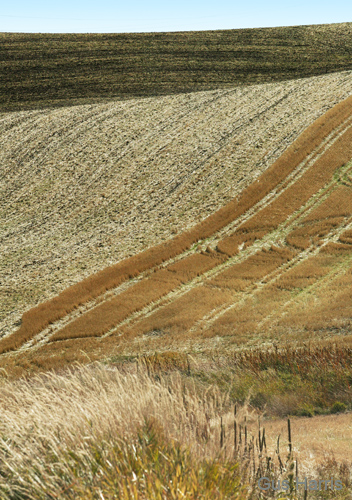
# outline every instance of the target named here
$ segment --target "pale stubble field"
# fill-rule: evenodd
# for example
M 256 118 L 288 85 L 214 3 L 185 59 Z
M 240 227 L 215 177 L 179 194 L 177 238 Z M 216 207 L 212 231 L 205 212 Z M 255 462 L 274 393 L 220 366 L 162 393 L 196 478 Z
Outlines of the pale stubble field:
M 0 218 L 0 283 L 0 328 L 3 335 L 15 331 L 23 312 L 95 272 L 184 231 L 217 210 L 242 191 L 273 163 L 307 126 L 338 102 L 351 94 L 352 72 L 345 72 L 320 77 L 241 88 L 121 101 L 51 110 L 4 113 L 0 115 L 1 177 Z

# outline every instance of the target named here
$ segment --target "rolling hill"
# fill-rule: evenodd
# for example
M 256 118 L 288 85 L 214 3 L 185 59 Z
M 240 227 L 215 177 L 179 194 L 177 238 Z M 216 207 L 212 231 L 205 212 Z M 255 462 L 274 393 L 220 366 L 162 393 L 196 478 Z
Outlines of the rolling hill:
M 351 490 L 350 413 L 352 405 L 352 121 L 351 23 L 332 25 L 208 32 L 101 35 L 0 34 L 0 494 L 1 498 L 126 498 L 257 499 L 257 481 L 263 475 L 290 482 L 304 474 L 326 484 L 326 478 L 339 478 L 344 490 L 323 493 L 328 498 L 346 499 Z
M 169 33 L 115 34 L 0 34 L 0 110 L 15 110 L 98 102 L 113 98 L 129 98 L 133 96 L 150 96 L 215 89 L 300 78 L 352 69 L 351 55 L 352 47 L 352 23 L 339 24 L 234 30 Z
M 300 80 L 235 89 L 57 109 L 2 114 L 3 163 L 8 181 L 3 184 L 2 274 L 4 283 L 3 320 L 6 329 L 0 343 L 6 365 L 9 350 L 62 362 L 61 349 L 69 350 L 71 360 L 82 351 L 102 353 L 121 349 L 124 339 L 143 338 L 160 348 L 189 341 L 217 337 L 230 339 L 235 344 L 301 336 L 306 339 L 316 331 L 349 328 L 349 298 L 342 290 L 333 303 L 328 298 L 334 289 L 343 290 L 341 283 L 348 284 L 350 227 L 350 101 L 351 77 L 349 72 Z M 24 308 L 49 299 L 25 313 L 19 322 Z

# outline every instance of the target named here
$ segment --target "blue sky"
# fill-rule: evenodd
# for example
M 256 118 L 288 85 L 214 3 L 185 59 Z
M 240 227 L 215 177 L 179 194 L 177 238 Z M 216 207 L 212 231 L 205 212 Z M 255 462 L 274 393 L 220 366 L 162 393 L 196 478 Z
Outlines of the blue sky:
M 56 2 L 45 0 L 33 1 L 23 0 L 3 1 L 0 10 L 0 32 L 51 32 L 64 33 L 75 32 L 79 33 L 98 32 L 116 33 L 122 32 L 180 31 L 218 29 L 226 29 L 345 22 L 352 22 L 352 0 L 265 0 L 235 0 L 231 1 L 223 0 L 213 1 L 201 0 L 177 0 L 173 2 L 154 0 L 149 1 L 135 0 L 116 1 L 108 0 L 63 0 Z

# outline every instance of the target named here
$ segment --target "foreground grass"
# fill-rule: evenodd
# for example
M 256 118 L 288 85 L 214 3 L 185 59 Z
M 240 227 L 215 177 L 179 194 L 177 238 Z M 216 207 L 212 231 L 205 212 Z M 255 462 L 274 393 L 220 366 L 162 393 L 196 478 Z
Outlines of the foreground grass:
M 0 110 L 26 109 L 51 105 L 92 102 L 104 98 L 177 93 L 212 89 L 222 87 L 299 78 L 351 69 L 351 23 L 340 24 L 275 28 L 170 33 L 122 34 L 0 34 L 1 45 L 0 60 Z
M 125 499 L 232 498 L 247 498 L 247 494 L 241 486 L 241 471 L 236 462 L 219 453 L 217 417 L 226 410 L 226 401 L 215 391 L 211 397 L 198 398 L 195 393 L 185 388 L 180 377 L 155 381 L 144 373 L 129 374 L 99 365 L 76 369 L 61 375 L 48 374 L 24 381 L 2 383 L 0 438 L 0 486 L 1 498 L 16 499 L 48 499 L 61 498 L 108 499 L 112 498 Z
M 108 499 L 113 498 L 126 499 L 199 498 L 206 499 L 219 498 L 238 499 L 247 497 L 240 484 L 240 474 L 236 463 L 218 459 L 210 460 L 199 460 L 186 448 L 177 443 L 167 439 L 160 433 L 160 429 L 153 423 L 146 423 L 134 438 L 118 437 L 111 435 L 98 441 L 87 436 L 88 444 L 84 449 L 78 450 L 74 446 L 58 454 L 57 448 L 44 452 L 40 464 L 30 465 L 26 471 L 18 470 L 4 471 L 3 476 L 7 483 L 2 485 L 2 492 L 6 498 L 31 498 L 42 499 L 61 498 Z M 2 450 L 6 456 L 7 445 Z
M 246 421 L 253 413 L 245 406 L 237 406 L 235 417 L 231 398 L 214 385 L 201 390 L 178 374 L 152 374 L 149 362 L 149 376 L 140 363 L 138 372 L 132 373 L 131 366 L 125 366 L 125 370 L 99 364 L 72 369 L 61 374 L 53 373 L 15 381 L 2 380 L 0 404 L 0 499 L 53 499 L 57 498 L 80 499 L 212 499 L 303 498 L 303 493 L 293 488 L 287 493 L 271 491 L 267 493 L 258 491 L 257 479 L 264 475 L 276 481 L 286 479 L 292 483 L 296 461 L 291 452 L 281 451 L 281 457 L 276 453 L 272 457 L 267 453 L 264 433 L 256 431 L 253 437 L 247 432 Z M 312 492 L 309 498 L 347 498 L 350 493 L 350 469 L 348 464 L 340 464 L 332 459 L 327 459 L 308 472 L 311 477 L 325 479 L 332 477 L 342 480 L 344 487 L 341 491 Z

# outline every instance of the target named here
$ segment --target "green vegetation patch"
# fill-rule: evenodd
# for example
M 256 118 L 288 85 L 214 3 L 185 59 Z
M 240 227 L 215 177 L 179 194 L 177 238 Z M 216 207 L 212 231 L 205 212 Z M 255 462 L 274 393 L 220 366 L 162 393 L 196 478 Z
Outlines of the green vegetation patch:
M 203 387 L 215 386 L 228 395 L 229 399 L 233 404 L 237 402 L 243 404 L 247 402 L 253 407 L 270 415 L 282 417 L 290 415 L 307 416 L 344 412 L 352 409 L 352 348 L 334 345 L 329 347 L 299 348 L 294 347 L 264 350 L 258 349 L 227 356 L 222 352 L 217 356 L 209 357 L 200 364 L 193 356 L 185 357 L 183 365 L 167 363 L 172 354 L 155 354 L 148 359 L 163 361 L 163 371 L 177 369 Z

